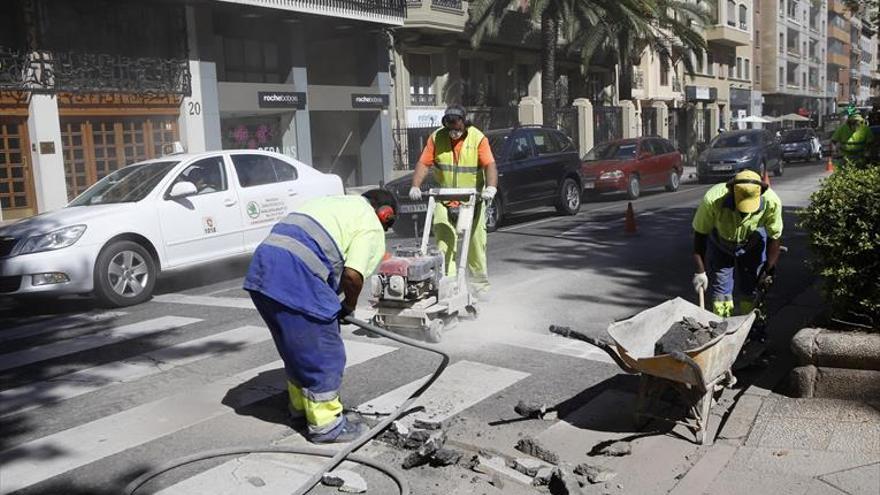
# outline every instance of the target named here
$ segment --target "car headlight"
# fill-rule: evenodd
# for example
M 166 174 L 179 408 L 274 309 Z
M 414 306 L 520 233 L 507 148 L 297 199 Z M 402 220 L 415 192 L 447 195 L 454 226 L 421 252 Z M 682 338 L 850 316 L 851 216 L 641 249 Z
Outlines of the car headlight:
M 598 179 L 619 179 L 623 177 L 624 173 L 620 170 L 615 170 L 613 171 L 605 172 L 600 175 Z
M 73 245 L 82 236 L 86 229 L 86 225 L 76 225 L 56 230 L 45 234 L 31 237 L 26 240 L 22 246 L 18 254 L 26 254 L 61 249 Z

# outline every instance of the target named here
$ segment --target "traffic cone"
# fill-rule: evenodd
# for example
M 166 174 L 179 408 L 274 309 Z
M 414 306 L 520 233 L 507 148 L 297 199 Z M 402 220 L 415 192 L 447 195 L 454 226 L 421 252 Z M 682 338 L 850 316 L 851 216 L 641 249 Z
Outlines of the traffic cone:
M 829 173 L 833 173 L 834 171 L 834 166 L 832 158 L 829 156 L 826 163 L 825 172 Z
M 633 207 L 631 202 L 629 202 L 627 208 L 625 216 L 625 225 L 624 229 L 627 234 L 633 234 L 637 232 L 637 227 Z

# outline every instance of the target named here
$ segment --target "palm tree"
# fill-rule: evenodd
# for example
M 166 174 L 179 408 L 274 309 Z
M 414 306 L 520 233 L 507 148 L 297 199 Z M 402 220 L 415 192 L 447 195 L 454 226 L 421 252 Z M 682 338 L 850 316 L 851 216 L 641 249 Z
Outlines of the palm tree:
M 556 59 L 560 30 L 567 34 L 570 51 L 580 53 L 584 72 L 588 67 L 593 55 L 600 50 L 612 50 L 616 53 L 621 67 L 628 67 L 620 82 L 621 86 L 626 85 L 631 96 L 632 67 L 626 54 L 640 53 L 648 46 L 660 48 L 661 56 L 672 61 L 672 38 L 677 35 L 687 50 L 698 50 L 701 55 L 704 42 L 701 36 L 689 27 L 687 20 L 702 13 L 702 9 L 683 0 L 472 0 L 471 5 L 471 22 L 473 26 L 472 44 L 477 48 L 486 37 L 497 35 L 505 16 L 515 11 L 527 14 L 533 23 L 541 23 L 542 101 L 545 122 L 556 122 Z M 693 69 L 691 59 L 687 57 L 682 59 L 691 74 Z M 674 12 L 681 12 L 685 14 L 677 17 Z

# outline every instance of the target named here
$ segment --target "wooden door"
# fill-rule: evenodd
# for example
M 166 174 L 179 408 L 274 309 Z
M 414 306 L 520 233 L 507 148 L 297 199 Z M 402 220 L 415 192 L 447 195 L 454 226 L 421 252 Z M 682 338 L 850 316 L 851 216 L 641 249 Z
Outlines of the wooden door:
M 67 179 L 68 199 L 72 199 L 97 181 L 116 170 L 128 164 L 160 157 L 164 154 L 163 148 L 177 140 L 179 134 L 176 116 L 150 116 L 146 117 L 105 118 L 94 117 L 90 118 L 72 117 L 62 119 L 62 140 L 64 148 L 65 170 Z
M 33 178 L 29 157 L 30 153 L 26 119 L 22 118 L 16 118 L 0 117 L 0 205 L 3 211 L 3 219 L 16 218 L 34 214 L 36 209 L 36 200 L 34 191 Z

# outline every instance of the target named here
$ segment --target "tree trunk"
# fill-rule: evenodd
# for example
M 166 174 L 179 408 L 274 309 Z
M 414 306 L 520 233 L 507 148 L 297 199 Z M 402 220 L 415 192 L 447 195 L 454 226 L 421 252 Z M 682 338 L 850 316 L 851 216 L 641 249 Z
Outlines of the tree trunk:
M 542 91 L 543 121 L 545 125 L 555 126 L 557 109 L 556 90 L 556 72 L 555 62 L 559 25 L 558 13 L 553 8 L 549 8 L 542 14 L 541 21 L 542 81 Z

